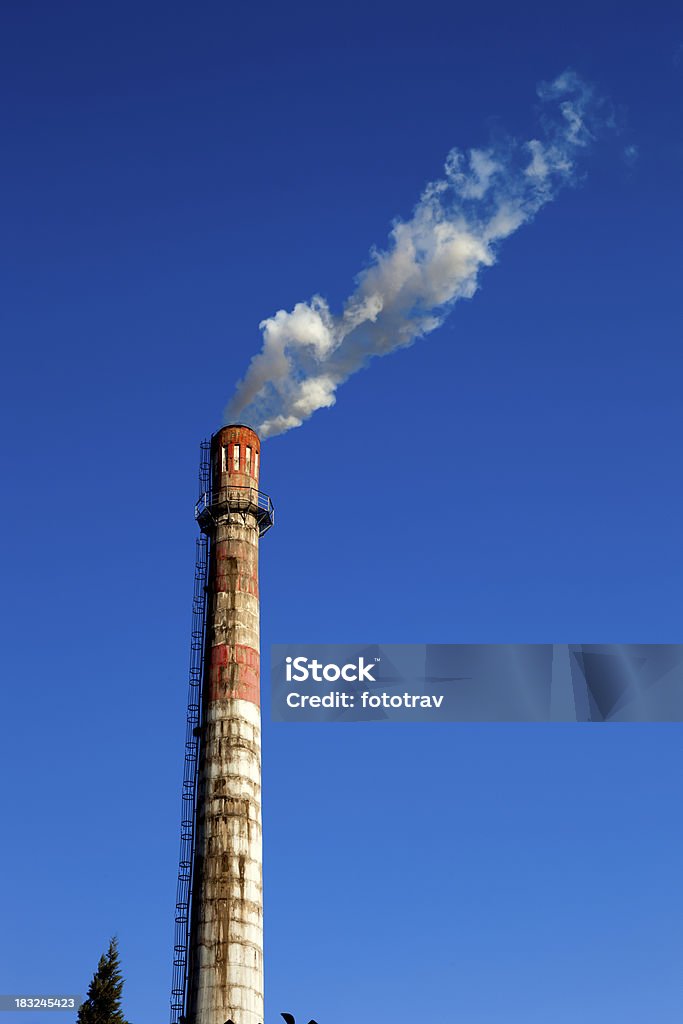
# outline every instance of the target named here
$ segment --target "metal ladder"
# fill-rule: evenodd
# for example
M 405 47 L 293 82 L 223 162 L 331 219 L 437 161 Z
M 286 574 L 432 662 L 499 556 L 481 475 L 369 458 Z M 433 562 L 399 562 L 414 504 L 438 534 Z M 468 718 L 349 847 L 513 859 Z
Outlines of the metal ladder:
M 188 695 L 187 704 L 179 863 L 175 910 L 175 920 L 170 1023 L 179 1024 L 184 1018 L 187 998 L 190 925 L 193 870 L 194 862 L 202 693 L 208 585 L 209 553 L 209 537 L 202 533 L 196 540 L 196 546 Z M 200 448 L 199 489 L 200 495 L 211 491 L 210 441 L 203 441 Z

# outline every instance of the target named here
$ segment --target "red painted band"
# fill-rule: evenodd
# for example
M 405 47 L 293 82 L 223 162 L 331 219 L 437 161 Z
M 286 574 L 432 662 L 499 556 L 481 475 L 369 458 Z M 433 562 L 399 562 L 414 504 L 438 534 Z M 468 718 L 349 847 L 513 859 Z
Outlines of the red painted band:
M 233 591 L 250 594 L 257 598 L 259 597 L 258 580 L 255 578 L 251 578 L 243 576 L 238 577 L 216 574 L 214 582 L 213 589 L 215 593 L 227 593 Z
M 260 707 L 260 653 L 249 646 L 238 644 L 234 645 L 220 644 L 212 647 L 209 668 L 208 692 L 207 696 L 210 701 L 221 699 L 241 699 L 250 701 Z

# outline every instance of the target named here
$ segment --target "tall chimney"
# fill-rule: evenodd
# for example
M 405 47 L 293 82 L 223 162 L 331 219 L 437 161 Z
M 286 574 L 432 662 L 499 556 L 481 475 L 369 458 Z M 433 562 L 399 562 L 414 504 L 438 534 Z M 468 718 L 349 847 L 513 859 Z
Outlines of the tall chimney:
M 260 439 L 248 426 L 228 425 L 217 432 L 211 439 L 211 491 L 198 507 L 197 521 L 209 540 L 209 568 L 198 774 L 196 833 L 188 959 L 187 1024 L 263 1024 L 263 946 L 260 685 L 258 561 L 259 538 L 273 523 L 271 500 L 259 491 Z

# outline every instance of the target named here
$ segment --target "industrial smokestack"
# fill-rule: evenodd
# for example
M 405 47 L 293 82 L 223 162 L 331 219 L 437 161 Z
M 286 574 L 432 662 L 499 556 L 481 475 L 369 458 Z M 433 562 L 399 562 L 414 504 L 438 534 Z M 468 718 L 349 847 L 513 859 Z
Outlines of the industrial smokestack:
M 230 1019 L 240 1024 L 263 1023 L 263 949 L 260 684 L 258 554 L 259 537 L 273 524 L 271 500 L 259 491 L 260 442 L 256 433 L 244 425 L 228 425 L 212 436 L 210 448 L 210 487 L 197 505 L 197 520 L 208 541 L 208 570 L 203 675 L 196 782 L 196 830 L 192 862 L 192 900 L 187 961 L 185 1020 L 190 1024 L 223 1024 Z

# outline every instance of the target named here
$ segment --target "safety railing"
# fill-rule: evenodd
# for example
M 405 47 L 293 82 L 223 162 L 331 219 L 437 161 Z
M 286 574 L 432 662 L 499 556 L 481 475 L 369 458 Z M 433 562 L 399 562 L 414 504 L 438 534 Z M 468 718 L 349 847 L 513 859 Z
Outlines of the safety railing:
M 269 496 L 256 488 L 239 486 L 230 486 L 214 491 L 204 491 L 195 506 L 195 517 L 201 529 L 205 531 L 215 525 L 216 517 L 232 513 L 253 514 L 259 526 L 259 532 L 261 536 L 274 524 L 274 507 Z

